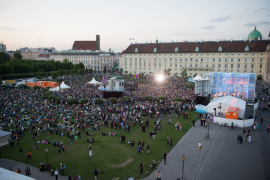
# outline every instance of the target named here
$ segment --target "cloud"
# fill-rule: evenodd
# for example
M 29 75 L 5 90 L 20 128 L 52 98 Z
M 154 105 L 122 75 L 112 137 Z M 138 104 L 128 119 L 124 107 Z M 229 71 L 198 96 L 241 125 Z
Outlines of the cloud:
M 218 23 L 223 22 L 229 19 L 230 19 L 230 17 L 232 16 L 228 15 L 224 17 L 214 18 L 211 20 L 209 21 L 212 23 Z
M 257 26 L 270 25 L 270 23 L 267 21 L 262 21 L 254 23 L 249 23 L 243 25 L 250 27 L 255 26 Z
M 270 16 L 270 15 L 266 15 L 269 16 Z
M 205 30 L 211 30 L 216 28 L 212 25 L 208 25 L 206 26 L 200 27 Z
M 268 10 L 266 8 L 262 8 L 254 11 L 255 12 L 261 11 L 264 10 Z
M 252 10 L 252 8 L 248 8 L 245 10 Z

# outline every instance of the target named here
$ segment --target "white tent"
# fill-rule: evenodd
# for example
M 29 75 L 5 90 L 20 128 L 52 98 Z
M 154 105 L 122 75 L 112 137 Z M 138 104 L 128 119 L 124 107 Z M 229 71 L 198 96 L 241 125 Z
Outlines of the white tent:
M 64 81 L 62 81 L 62 84 L 60 86 L 61 90 L 64 89 L 71 88 L 69 86 L 64 83 Z
M 239 112 L 238 117 L 243 119 L 244 117 L 246 106 L 246 102 L 243 100 L 230 96 L 225 96 L 223 97 L 219 97 L 214 99 L 206 106 L 207 108 L 208 109 L 212 111 L 215 107 L 216 109 L 217 115 L 220 111 L 220 109 L 217 108 L 220 106 L 220 102 L 221 103 L 221 111 L 224 115 L 226 110 L 227 111 L 229 107 L 237 107 L 239 108 Z
M 102 83 L 97 81 L 96 81 L 93 76 L 93 79 L 89 82 L 86 84 L 92 84 L 97 85 Z

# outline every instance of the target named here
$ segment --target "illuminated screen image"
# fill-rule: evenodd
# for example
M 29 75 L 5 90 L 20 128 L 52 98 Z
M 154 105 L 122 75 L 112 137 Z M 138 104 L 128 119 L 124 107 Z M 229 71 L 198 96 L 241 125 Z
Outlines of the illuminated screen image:
M 253 100 L 255 95 L 255 88 L 256 78 L 255 80 L 256 74 L 254 73 L 227 73 L 215 72 L 213 73 L 208 73 L 204 74 L 204 78 L 208 77 L 211 81 L 211 98 L 215 98 L 223 96 L 232 96 L 245 100 Z

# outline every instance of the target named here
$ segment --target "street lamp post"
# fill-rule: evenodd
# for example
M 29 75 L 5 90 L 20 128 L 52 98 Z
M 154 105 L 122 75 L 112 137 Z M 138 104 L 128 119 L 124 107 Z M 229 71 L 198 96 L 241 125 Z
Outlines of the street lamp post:
M 182 157 L 181 155 L 182 162 L 183 160 L 182 173 L 182 180 L 184 180 L 184 164 L 185 158 L 184 153 Z
M 46 148 L 45 151 L 47 154 L 47 162 L 46 166 L 48 167 L 48 148 Z

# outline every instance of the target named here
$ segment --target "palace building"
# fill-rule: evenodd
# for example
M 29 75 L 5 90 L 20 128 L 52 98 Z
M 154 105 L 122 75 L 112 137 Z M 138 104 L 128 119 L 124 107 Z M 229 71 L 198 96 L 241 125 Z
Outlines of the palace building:
M 148 74 L 155 74 L 163 72 L 167 69 L 171 68 L 171 75 L 176 75 L 180 76 L 182 70 L 186 70 L 188 76 L 193 76 L 197 74 L 203 75 L 204 73 L 215 72 L 223 72 L 256 73 L 258 78 L 270 78 L 270 40 L 262 40 L 262 35 L 256 28 L 251 32 L 246 40 L 231 40 L 190 42 L 182 42 L 160 43 L 157 39 L 155 43 L 131 44 L 122 54 L 122 59 L 121 68 L 123 68 L 123 72 L 127 72 L 133 74 L 145 73 Z

